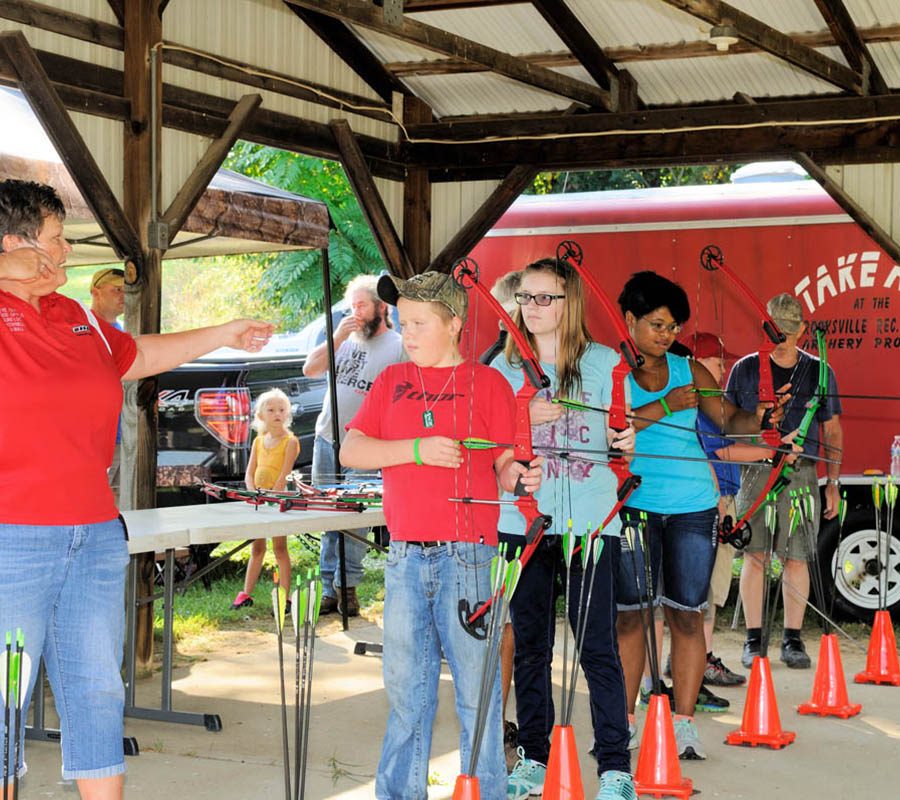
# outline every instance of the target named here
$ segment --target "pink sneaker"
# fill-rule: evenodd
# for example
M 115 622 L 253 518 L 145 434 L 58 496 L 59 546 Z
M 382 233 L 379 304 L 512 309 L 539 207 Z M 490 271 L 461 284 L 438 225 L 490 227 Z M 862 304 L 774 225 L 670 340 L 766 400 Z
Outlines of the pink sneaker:
M 238 610 L 245 607 L 251 607 L 254 601 L 250 595 L 243 591 L 240 590 L 231 606 L 231 610 Z

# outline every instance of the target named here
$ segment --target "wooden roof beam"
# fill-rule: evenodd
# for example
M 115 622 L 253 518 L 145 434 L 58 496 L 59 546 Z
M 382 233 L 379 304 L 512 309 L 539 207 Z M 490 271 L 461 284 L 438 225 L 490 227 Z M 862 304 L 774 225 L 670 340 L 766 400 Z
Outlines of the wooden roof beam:
M 308 102 L 330 107 L 393 124 L 389 105 L 380 101 L 305 80 L 300 81 L 287 74 L 261 69 L 255 66 L 192 48 L 185 48 L 175 43 L 163 42 L 163 63 L 227 80 L 267 90 Z
M 720 0 L 661 0 L 664 2 L 708 23 L 713 26 L 729 24 L 735 27 L 740 38 L 804 71 L 853 94 L 866 94 L 862 75 L 812 49 L 799 44 L 789 36 L 775 29 Z
M 43 51 L 37 51 L 37 56 L 67 108 L 96 116 L 128 121 L 130 112 L 129 102 L 122 97 L 123 76 L 120 71 Z M 253 116 L 242 136 L 247 140 L 283 149 L 331 159 L 339 158 L 330 129 L 326 125 L 283 113 L 261 109 Z M 164 127 L 212 138 L 218 138 L 227 126 L 227 119 L 233 108 L 233 101 L 167 84 L 162 111 Z M 400 161 L 400 149 L 395 143 L 360 134 L 357 139 L 375 175 L 392 180 L 403 180 L 407 169 Z M 0 82 L 17 83 L 17 76 L 14 67 L 0 49 Z
M 124 10 L 124 0 L 107 0 L 107 2 L 114 14 L 120 26 L 124 26 L 125 15 Z
M 138 235 L 125 215 L 123 209 L 73 122 L 37 56 L 20 30 L 0 34 L 0 49 L 16 73 L 18 86 L 27 99 L 104 232 L 117 255 L 122 260 L 139 257 L 141 251 Z
M 613 103 L 613 110 L 620 111 L 635 110 L 638 106 L 637 86 L 632 76 L 619 70 L 568 6 L 564 0 L 532 0 L 533 5 L 547 23 L 567 46 L 577 61 L 591 76 L 600 87 L 612 91 Z
M 806 151 L 823 164 L 840 152 L 840 160 L 895 160 L 900 141 L 900 94 L 875 97 L 852 97 L 767 103 L 745 106 L 733 104 L 701 107 L 665 109 L 619 114 L 548 115 L 511 122 L 504 120 L 409 126 L 410 142 L 404 146 L 406 164 L 427 166 L 431 170 L 467 171 L 470 176 L 480 168 L 492 176 L 519 163 L 529 163 L 547 169 L 667 163 L 706 163 L 720 159 L 729 161 Z M 417 145 L 416 138 L 432 140 Z M 500 136 L 503 141 L 482 141 Z
M 681 43 L 660 43 L 637 46 L 606 48 L 605 55 L 616 64 L 634 62 L 713 57 L 726 58 L 730 55 L 760 52 L 757 47 L 743 41 L 731 46 L 728 52 L 721 52 L 704 40 Z M 486 67 L 457 59 L 448 58 L 422 61 L 388 62 L 383 66 L 398 77 L 455 74 L 487 71 Z M 521 60 L 550 68 L 576 67 L 580 62 L 569 52 L 544 52 L 520 55 Z M 859 29 L 862 40 L 867 44 L 900 41 L 900 25 Z M 810 47 L 829 47 L 837 44 L 831 32 L 827 29 L 819 32 L 791 33 L 787 34 L 797 43 Z
M 124 35 L 120 26 L 96 20 L 90 17 L 54 8 L 48 5 L 28 0 L 4 0 L 0 5 L 0 17 L 45 31 L 56 33 L 79 40 L 84 41 L 119 50 L 124 49 Z
M 417 139 L 436 140 L 435 147 L 447 149 L 464 144 L 479 144 L 480 140 L 501 138 L 518 139 L 517 143 L 525 143 L 529 140 L 548 141 L 554 137 L 594 136 L 600 139 L 621 131 L 634 138 L 642 134 L 666 134 L 702 129 L 725 131 L 732 127 L 753 125 L 767 128 L 781 123 L 787 128 L 794 122 L 807 126 L 826 120 L 853 122 L 857 120 L 872 119 L 874 124 L 884 121 L 900 120 L 900 93 L 880 96 L 858 97 L 828 97 L 809 99 L 760 102 L 750 107 L 728 103 L 687 107 L 683 106 L 618 113 L 567 114 L 549 113 L 524 116 L 511 120 L 505 115 L 469 120 L 407 125 L 409 141 L 402 149 L 415 148 Z
M 798 151 L 791 156 L 806 172 L 818 182 L 839 206 L 845 210 L 876 243 L 900 264 L 900 244 L 892 238 L 888 232 L 840 186 L 806 152 Z M 735 97 L 735 101 L 755 106 L 756 101 L 751 97 L 743 93 L 738 93 Z
M 867 93 L 883 94 L 889 91 L 885 81 L 867 48 L 856 25 L 842 0 L 814 0 L 818 9 L 851 68 L 868 78 Z
M 291 11 L 343 60 L 345 64 L 370 86 L 385 103 L 391 104 L 393 93 L 411 94 L 410 90 L 397 78 L 385 69 L 381 62 L 344 22 L 317 12 L 315 8 L 302 8 L 285 0 Z
M 408 278 L 415 274 L 414 270 L 366 163 L 352 130 L 346 120 L 336 119 L 329 123 L 346 174 L 387 266 L 396 277 Z
M 168 237 L 171 242 L 184 225 L 187 219 L 244 129 L 248 121 L 263 101 L 259 94 L 250 94 L 241 98 L 229 116 L 228 125 L 224 132 L 212 142 L 162 217 L 162 221 L 169 226 Z
M 384 21 L 382 9 L 360 0 L 284 0 L 292 5 L 308 10 L 313 10 L 345 22 L 354 24 L 423 48 L 484 65 L 493 72 L 553 94 L 569 98 L 590 108 L 612 108 L 612 99 L 609 91 L 544 68 L 529 64 L 514 56 L 406 17 L 400 26 L 391 26 Z
M 389 113 L 390 93 L 387 103 L 305 80 L 300 87 L 292 76 L 259 67 L 166 41 L 163 45 L 163 59 L 166 64 L 322 105 L 347 110 L 350 105 L 365 109 L 350 112 L 387 122 L 393 121 Z M 58 34 L 120 51 L 124 50 L 124 32 L 119 26 L 97 21 L 85 16 L 55 9 L 32 0 L 3 0 L 0 4 L 0 17 Z M 391 80 L 402 86 L 399 81 L 391 76 Z
M 404 0 L 404 12 L 420 12 L 490 7 L 516 4 L 520 4 L 528 0 Z M 380 5 L 382 0 L 375 0 L 376 4 Z
M 538 171 L 534 165 L 519 165 L 512 168 L 497 187 L 445 246 L 432 262 L 428 269 L 448 273 L 456 262 L 466 256 L 493 226 L 521 193 L 532 183 Z

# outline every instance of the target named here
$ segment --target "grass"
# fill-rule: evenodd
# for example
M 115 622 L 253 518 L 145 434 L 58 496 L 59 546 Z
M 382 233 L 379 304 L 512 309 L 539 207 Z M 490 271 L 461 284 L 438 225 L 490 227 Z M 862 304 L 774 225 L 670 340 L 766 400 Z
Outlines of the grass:
M 207 590 L 200 580 L 192 584 L 183 595 L 177 595 L 175 605 L 174 636 L 176 643 L 186 640 L 202 640 L 221 630 L 234 629 L 268 631 L 273 630 L 273 614 L 271 596 L 273 587 L 272 574 L 276 564 L 271 548 L 267 551 L 260 579 L 253 593 L 254 605 L 234 612 L 229 608 L 235 596 L 243 587 L 245 573 L 251 550 L 247 547 L 235 555 L 212 573 L 211 589 Z M 364 578 L 356 590 L 364 613 L 379 613 L 383 607 L 384 591 L 383 570 L 385 557 L 372 549 L 364 560 Z M 297 576 L 303 576 L 318 564 L 318 541 L 305 537 L 289 537 L 288 545 L 293 571 L 292 581 L 295 585 Z M 156 640 L 161 642 L 164 610 L 162 602 L 154 605 L 154 628 Z M 220 545 L 213 553 L 213 557 L 225 553 L 240 542 L 227 542 Z

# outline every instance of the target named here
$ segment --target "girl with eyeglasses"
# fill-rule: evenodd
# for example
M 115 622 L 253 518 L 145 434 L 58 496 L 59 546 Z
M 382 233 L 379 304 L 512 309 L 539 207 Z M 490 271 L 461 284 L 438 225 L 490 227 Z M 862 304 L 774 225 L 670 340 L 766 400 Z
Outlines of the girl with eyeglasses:
M 547 451 L 542 484 L 536 495 L 541 512 L 552 515 L 554 523 L 527 564 L 510 605 L 515 644 L 514 669 L 520 759 L 509 778 L 508 797 L 513 800 L 541 794 L 555 716 L 551 681 L 556 601 L 566 581 L 561 539 L 570 519 L 575 536 L 594 530 L 616 501 L 617 479 L 605 465 L 580 461 Z M 523 271 L 513 320 L 526 336 L 552 383 L 531 402 L 531 418 L 534 448 L 605 450 L 611 445 L 626 452 L 633 449 L 634 429 L 617 433 L 607 427 L 605 415 L 569 410 L 550 402 L 554 396 L 606 407 L 611 400 L 612 370 L 619 360 L 615 351 L 592 340 L 586 326 L 583 285 L 578 275 L 565 264 L 552 258 L 529 264 Z M 580 616 L 578 597 L 587 605 L 588 586 L 593 582 L 581 660 L 589 691 L 593 734 L 592 751 L 598 762 L 599 800 L 635 797 L 628 748 L 629 737 L 623 675 L 616 647 L 613 578 L 618 563 L 620 524 L 618 518 L 604 530 L 602 554 L 596 567 L 589 565 L 584 576 L 578 555 L 572 561 L 569 589 L 571 625 L 574 629 Z M 511 554 L 524 544 L 524 520 L 514 506 L 501 505 L 500 540 L 509 543 Z M 508 339 L 504 355 L 493 362 L 516 391 L 523 381 L 520 354 L 513 339 Z
M 755 413 L 740 410 L 722 397 L 702 396 L 696 388 L 715 389 L 719 386 L 706 368 L 691 358 L 675 355 L 670 351 L 691 312 L 687 295 L 680 286 L 650 270 L 633 274 L 617 298 L 631 336 L 644 359 L 643 366 L 629 374 L 637 452 L 630 469 L 642 477 L 642 484 L 630 497 L 622 513 L 624 519 L 638 519 L 646 511 L 655 606 L 662 605 L 671 636 L 671 664 L 675 706 L 675 736 L 680 759 L 706 759 L 693 718 L 706 664 L 706 651 L 703 622 L 718 542 L 718 489 L 695 430 L 698 407 L 725 433 L 758 433 L 766 407 L 760 406 Z M 640 548 L 622 553 L 617 580 L 618 642 L 625 675 L 628 709 L 634 708 L 645 663 L 645 651 L 641 615 L 641 598 L 635 578 L 645 573 Z M 672 459 L 641 458 L 641 453 L 668 456 Z M 781 412 L 776 408 L 772 419 L 776 422 Z M 657 420 L 676 426 L 656 425 Z

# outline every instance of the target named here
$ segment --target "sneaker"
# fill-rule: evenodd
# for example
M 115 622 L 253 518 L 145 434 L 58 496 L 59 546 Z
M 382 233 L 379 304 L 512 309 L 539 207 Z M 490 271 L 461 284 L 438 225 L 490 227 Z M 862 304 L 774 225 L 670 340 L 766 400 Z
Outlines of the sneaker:
M 716 695 L 703 683 L 701 683 L 695 707 L 695 711 L 700 712 L 709 712 L 713 713 L 726 711 L 730 706 L 730 702 L 726 699 Z
M 346 587 L 347 605 L 347 613 L 348 617 L 355 617 L 359 616 L 360 610 L 360 606 L 355 587 Z M 337 596 L 337 608 L 338 612 L 342 612 L 340 601 L 340 595 Z
M 735 686 L 744 684 L 746 681 L 746 676 L 732 671 L 723 663 L 721 659 L 712 654 L 707 659 L 707 664 L 704 676 L 704 682 L 716 686 Z
M 248 608 L 252 606 L 254 602 L 251 596 L 243 591 L 239 591 L 231 605 L 231 610 L 238 610 L 242 608 Z
M 336 596 L 328 595 L 323 595 L 320 606 L 320 616 L 330 614 L 336 612 L 338 608 L 338 600 Z
M 791 638 L 782 642 L 781 649 L 781 659 L 789 668 L 796 669 L 806 669 L 811 667 L 811 660 L 806 652 L 804 643 L 799 638 Z
M 628 727 L 629 733 L 628 750 L 635 750 L 639 748 L 640 744 L 636 724 L 629 722 Z
M 741 662 L 744 667 L 748 669 L 752 668 L 752 665 L 754 658 L 761 655 L 761 642 L 757 639 L 747 639 L 744 644 L 741 658 Z
M 682 760 L 706 760 L 706 754 L 701 744 L 696 726 L 693 720 L 684 717 L 674 719 L 674 731 L 678 756 Z
M 545 765 L 534 760 L 525 758 L 523 748 L 519 747 L 517 751 L 519 759 L 508 779 L 507 790 L 507 800 L 522 800 L 529 797 L 538 797 L 542 795 L 546 769 Z
M 632 775 L 626 772 L 612 770 L 608 770 L 600 776 L 600 785 L 595 800 L 636 800 L 637 796 Z
M 639 692 L 639 702 L 642 707 L 647 707 L 649 704 L 649 699 L 651 694 L 650 690 L 646 689 L 642 683 Z M 674 693 L 672 687 L 668 685 L 666 685 L 664 681 L 660 681 L 662 693 L 668 696 L 669 700 L 670 708 L 674 709 Z

